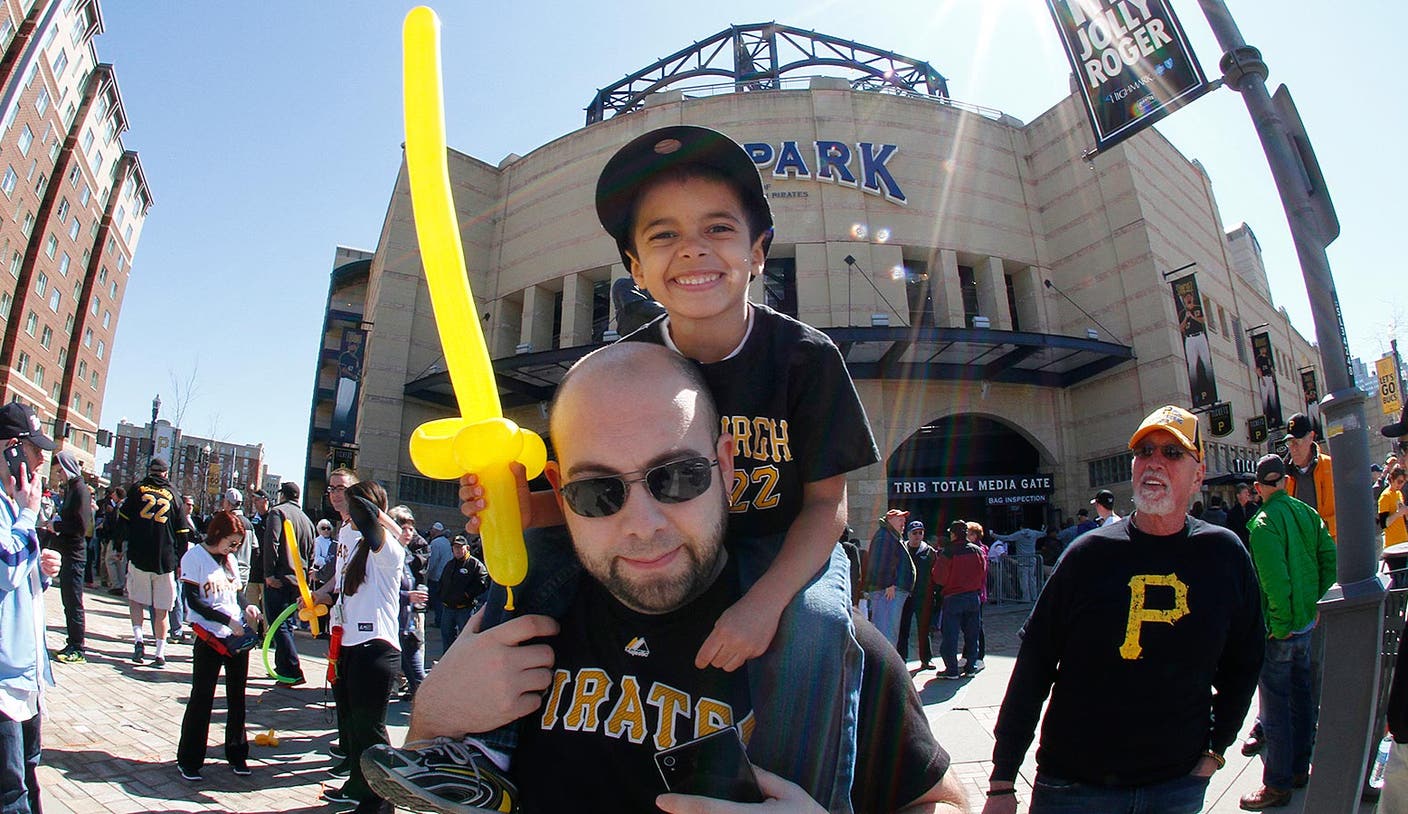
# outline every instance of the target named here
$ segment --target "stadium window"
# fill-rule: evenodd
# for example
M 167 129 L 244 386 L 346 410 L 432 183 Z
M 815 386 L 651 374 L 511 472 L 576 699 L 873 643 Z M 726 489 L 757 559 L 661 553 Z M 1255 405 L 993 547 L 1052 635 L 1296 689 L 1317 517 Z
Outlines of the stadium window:
M 765 263 L 763 272 L 764 280 L 765 304 L 777 311 L 796 318 L 798 308 L 795 276 L 796 264 L 795 258 L 778 257 L 780 258 L 769 258 Z
M 920 261 L 905 261 L 904 266 L 907 299 L 909 306 L 909 322 L 912 327 L 936 327 L 933 299 L 933 289 L 926 262 Z

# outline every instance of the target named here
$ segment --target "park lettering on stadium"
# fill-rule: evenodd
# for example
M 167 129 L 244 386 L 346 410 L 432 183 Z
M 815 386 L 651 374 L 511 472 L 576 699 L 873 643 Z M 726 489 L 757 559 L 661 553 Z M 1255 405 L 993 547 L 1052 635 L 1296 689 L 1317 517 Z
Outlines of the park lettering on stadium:
M 1048 7 L 1061 35 L 1067 56 L 1075 73 L 1096 138 L 1096 150 L 1103 150 L 1138 132 L 1211 89 L 1171 8 L 1162 0 L 1047 0 Z

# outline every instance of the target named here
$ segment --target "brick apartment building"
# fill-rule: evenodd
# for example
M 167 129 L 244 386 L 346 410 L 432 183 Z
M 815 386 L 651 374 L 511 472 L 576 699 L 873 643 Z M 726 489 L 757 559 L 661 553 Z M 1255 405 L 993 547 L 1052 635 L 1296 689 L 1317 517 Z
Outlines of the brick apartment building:
M 169 479 L 177 492 L 194 496 L 198 511 L 205 515 L 213 510 L 217 496 L 227 488 L 236 487 L 246 494 L 265 485 L 268 474 L 262 444 L 241 444 L 188 435 L 164 419 L 156 421 L 155 433 L 151 423 L 140 425 L 119 421 L 114 438 L 113 457 L 103 472 L 111 485 L 125 487 L 146 476 L 153 442 L 157 454 L 167 460 L 170 466 Z
M 137 242 L 152 199 L 138 156 L 121 143 L 128 122 L 112 65 L 100 63 L 92 39 L 104 29 L 98 0 L 0 0 L 0 196 L 0 269 L 0 336 L 0 401 L 20 400 L 33 406 L 49 430 L 93 472 L 97 433 L 115 332 Z

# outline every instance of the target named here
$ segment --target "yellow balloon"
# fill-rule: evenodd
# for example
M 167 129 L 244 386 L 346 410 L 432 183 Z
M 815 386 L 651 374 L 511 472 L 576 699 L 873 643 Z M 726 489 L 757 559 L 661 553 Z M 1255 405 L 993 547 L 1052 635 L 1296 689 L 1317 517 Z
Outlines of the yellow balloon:
M 450 380 L 460 408 L 460 417 L 427 422 L 412 434 L 408 448 L 413 462 L 427 477 L 450 480 L 473 470 L 486 491 L 487 506 L 480 519 L 486 564 L 493 579 L 509 589 L 507 608 L 513 610 L 512 587 L 520 583 L 528 570 L 517 493 L 508 464 L 519 460 L 533 477 L 542 470 L 543 442 L 535 434 L 504 420 L 491 362 L 474 303 L 455 214 L 447 166 L 438 19 L 432 10 L 422 6 L 410 10 L 403 25 L 405 149 L 418 241 Z

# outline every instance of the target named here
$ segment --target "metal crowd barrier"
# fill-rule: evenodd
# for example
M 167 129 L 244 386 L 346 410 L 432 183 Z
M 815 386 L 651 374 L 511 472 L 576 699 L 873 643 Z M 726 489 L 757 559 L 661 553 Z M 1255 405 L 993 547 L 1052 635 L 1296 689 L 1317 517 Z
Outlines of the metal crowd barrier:
M 988 567 L 987 584 L 989 604 L 1034 603 L 1045 583 L 1045 571 L 1041 557 L 1037 555 L 1004 555 L 989 559 Z

